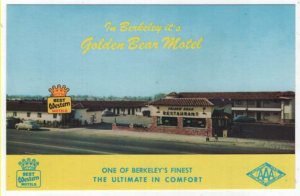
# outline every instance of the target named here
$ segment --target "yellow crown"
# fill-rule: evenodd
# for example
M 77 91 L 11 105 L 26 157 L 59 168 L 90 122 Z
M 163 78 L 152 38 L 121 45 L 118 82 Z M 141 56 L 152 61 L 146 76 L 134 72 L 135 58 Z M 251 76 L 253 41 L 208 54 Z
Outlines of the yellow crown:
M 63 85 L 62 88 L 60 84 L 58 84 L 56 88 L 54 84 L 51 89 L 50 87 L 49 89 L 49 93 L 50 92 L 52 97 L 62 97 L 66 96 L 66 95 L 69 90 L 70 89 L 65 87 L 67 86 Z

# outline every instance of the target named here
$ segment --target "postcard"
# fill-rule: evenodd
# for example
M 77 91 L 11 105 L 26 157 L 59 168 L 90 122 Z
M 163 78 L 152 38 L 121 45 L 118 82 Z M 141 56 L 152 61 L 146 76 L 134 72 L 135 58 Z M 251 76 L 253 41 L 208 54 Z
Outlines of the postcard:
M 41 191 L 81 191 L 176 190 L 180 191 L 191 190 L 230 190 L 280 190 L 296 192 L 296 4 L 89 4 L 36 4 L 5 3 L 4 7 L 5 13 L 5 60 L 2 66 L 2 153 L 3 169 L 2 180 L 3 194 L 35 194 Z

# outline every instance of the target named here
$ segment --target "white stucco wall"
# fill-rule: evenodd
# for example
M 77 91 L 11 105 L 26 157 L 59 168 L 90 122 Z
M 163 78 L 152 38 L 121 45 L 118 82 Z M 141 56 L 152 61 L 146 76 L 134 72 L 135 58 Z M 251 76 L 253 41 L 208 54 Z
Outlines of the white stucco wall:
M 81 121 L 81 124 L 84 125 L 86 121 L 88 124 L 99 123 L 101 122 L 102 114 L 103 111 L 87 111 L 87 109 L 76 109 L 74 114 L 74 118 Z M 94 121 L 93 123 L 92 118 L 94 115 Z
M 146 107 L 138 108 L 136 108 L 136 115 L 141 116 L 143 116 L 143 112 L 146 111 L 150 111 L 150 109 L 147 105 Z
M 57 116 L 55 119 L 53 114 L 49 114 L 46 112 L 36 112 L 18 111 L 7 111 L 7 117 L 11 117 L 20 118 L 22 120 L 27 120 L 44 121 L 52 121 L 50 122 L 56 121 L 60 121 L 62 120 L 62 116 L 61 114 L 57 114 Z M 38 113 L 41 113 L 41 117 L 38 117 Z M 30 115 L 28 118 L 27 113 L 30 113 Z M 14 116 L 14 112 L 16 112 L 16 116 Z
M 283 100 L 281 103 L 281 110 L 282 108 L 281 118 L 284 119 L 290 120 L 291 119 L 295 119 L 295 99 L 290 99 L 292 100 Z

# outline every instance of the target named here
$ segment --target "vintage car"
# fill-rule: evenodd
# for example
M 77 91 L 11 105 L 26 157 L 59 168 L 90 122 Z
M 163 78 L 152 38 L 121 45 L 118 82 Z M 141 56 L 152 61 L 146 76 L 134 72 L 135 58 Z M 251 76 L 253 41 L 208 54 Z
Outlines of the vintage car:
M 30 130 L 40 129 L 40 127 L 35 121 L 27 120 L 20 123 L 17 123 L 15 126 L 15 127 L 17 130 L 24 129 L 29 131 Z

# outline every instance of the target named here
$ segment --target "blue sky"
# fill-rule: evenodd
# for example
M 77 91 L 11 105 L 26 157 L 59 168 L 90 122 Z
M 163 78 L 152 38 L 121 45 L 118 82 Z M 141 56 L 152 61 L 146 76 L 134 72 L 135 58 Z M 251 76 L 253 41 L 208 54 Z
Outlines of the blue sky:
M 295 7 L 291 5 L 203 5 L 199 6 L 153 5 L 126 6 L 118 5 L 84 5 L 9 5 L 7 12 L 7 94 L 12 95 L 48 95 L 48 89 L 54 84 L 66 84 L 70 89 L 69 94 L 75 95 L 118 96 L 150 96 L 160 93 L 191 91 L 276 91 L 295 90 Z M 95 40 L 112 38 L 121 41 L 125 41 L 129 38 L 137 35 L 146 41 L 158 41 L 165 36 L 178 36 L 186 40 L 190 38 L 195 39 L 204 38 L 201 49 L 195 50 L 167 50 L 162 48 L 151 50 L 121 50 L 117 51 L 103 50 L 91 51 L 83 56 L 80 44 L 86 37 L 93 36 Z M 182 32 L 164 32 L 159 34 L 151 32 L 138 32 L 132 33 L 108 32 L 104 29 L 104 25 L 108 20 L 117 25 L 123 21 L 129 21 L 136 25 L 142 22 L 146 24 L 152 22 L 158 25 L 164 25 L 172 23 L 182 26 Z

